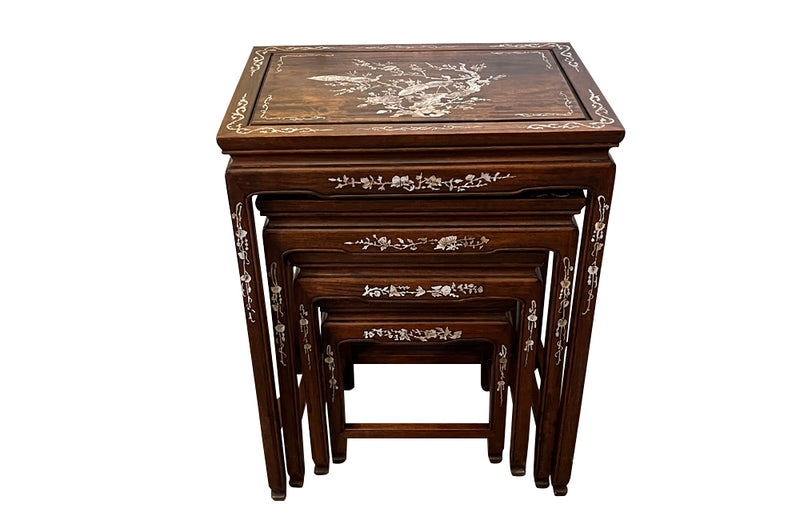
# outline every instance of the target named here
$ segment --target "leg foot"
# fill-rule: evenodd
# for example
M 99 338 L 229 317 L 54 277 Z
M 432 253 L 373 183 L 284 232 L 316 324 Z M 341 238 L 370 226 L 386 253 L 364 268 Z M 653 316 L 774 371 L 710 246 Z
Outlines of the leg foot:
M 568 490 L 566 485 L 558 486 L 554 485 L 553 487 L 553 491 L 555 496 L 564 496 L 566 495 Z
M 290 486 L 295 488 L 299 488 L 303 486 L 304 482 L 304 478 L 294 479 L 290 478 L 289 483 Z
M 543 478 L 535 478 L 535 484 L 537 488 L 544 489 L 549 487 L 549 480 L 548 476 Z
M 328 474 L 329 470 L 329 466 L 325 465 L 315 465 L 314 472 L 317 475 L 323 475 Z
M 523 476 L 526 474 L 526 470 L 525 466 L 513 466 L 512 464 L 511 469 L 511 474 L 514 476 Z
M 277 501 L 284 501 L 286 497 L 286 493 L 285 490 L 281 492 L 273 490 L 271 492 L 271 496 L 272 500 Z
M 340 464 L 346 461 L 346 455 L 342 455 L 334 454 L 332 456 L 332 462 L 336 464 Z
M 490 463 L 495 464 L 502 462 L 503 456 L 502 457 L 502 452 L 498 453 L 490 453 L 489 455 L 489 459 Z

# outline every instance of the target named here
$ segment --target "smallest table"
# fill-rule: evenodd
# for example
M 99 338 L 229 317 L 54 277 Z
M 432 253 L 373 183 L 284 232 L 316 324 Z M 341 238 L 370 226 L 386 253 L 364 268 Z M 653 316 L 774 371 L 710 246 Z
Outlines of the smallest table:
M 259 407 L 269 483 L 275 500 L 285 497 L 287 460 L 292 485 L 301 485 L 304 471 L 296 409 L 297 391 L 285 366 L 273 367 L 270 340 L 272 333 L 283 355 L 284 331 L 268 330 L 267 313 L 271 307 L 277 322 L 298 318 L 294 309 L 277 309 L 263 290 L 267 285 L 260 263 L 253 199 L 257 196 L 288 201 L 302 197 L 353 204 L 340 224 L 375 239 L 378 247 L 389 239 L 368 208 L 387 200 L 394 208 L 405 203 L 413 214 L 416 200 L 442 200 L 442 208 L 459 199 L 480 213 L 481 200 L 504 198 L 510 203 L 537 190 L 581 190 L 585 197 L 584 220 L 577 255 L 556 255 L 551 266 L 551 293 L 546 340 L 550 376 L 563 370 L 564 380 L 559 395 L 542 397 L 544 422 L 555 425 L 537 444 L 537 485 L 549 473 L 556 493 L 564 495 L 570 475 L 616 167 L 607 152 L 624 137 L 624 130 L 574 50 L 568 43 L 508 43 L 504 44 L 257 47 L 251 52 L 218 134 L 218 144 L 231 158 L 226 177 Z M 485 239 L 494 248 L 525 251 L 536 240 L 523 234 L 512 240 L 487 228 Z M 421 254 L 466 254 L 455 247 L 436 251 L 437 241 L 414 247 Z M 440 227 L 460 227 L 444 210 L 425 214 Z M 336 245 L 343 254 L 360 255 L 364 245 L 353 239 Z M 279 406 L 272 368 L 278 369 L 282 398 Z

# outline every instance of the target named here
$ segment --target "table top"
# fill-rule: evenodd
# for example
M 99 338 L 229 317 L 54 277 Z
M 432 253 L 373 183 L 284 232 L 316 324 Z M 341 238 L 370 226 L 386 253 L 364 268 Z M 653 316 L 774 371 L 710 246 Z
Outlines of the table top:
M 217 136 L 223 151 L 339 147 L 456 146 L 490 142 L 494 144 L 596 144 L 615 146 L 623 137 L 625 131 L 569 43 L 514 43 L 500 44 L 256 47 L 251 53 Z

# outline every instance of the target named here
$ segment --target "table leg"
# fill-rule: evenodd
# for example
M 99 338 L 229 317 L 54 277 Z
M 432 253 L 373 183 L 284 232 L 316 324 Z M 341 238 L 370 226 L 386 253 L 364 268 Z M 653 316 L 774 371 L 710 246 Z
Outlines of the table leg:
M 229 183 L 228 188 L 232 222 L 239 266 L 241 287 L 244 303 L 260 420 L 268 481 L 271 491 L 271 495 L 274 500 L 284 500 L 286 495 L 286 470 L 281 437 L 280 424 L 272 363 L 262 276 L 259 260 L 255 224 L 249 199 Z
M 494 390 L 490 392 L 490 417 L 489 421 L 492 431 L 487 440 L 488 454 L 491 463 L 501 463 L 505 436 L 506 413 L 508 398 L 508 387 L 511 376 L 511 370 L 512 342 L 515 336 L 510 333 L 509 337 L 505 337 L 499 347 L 496 345 L 494 350 L 495 360 L 492 381 Z
M 299 334 L 293 320 L 299 321 L 302 317 L 297 317 L 290 311 L 293 309 L 290 290 L 284 290 L 282 285 L 290 288 L 291 276 L 278 251 L 273 250 L 267 242 L 265 248 L 266 261 L 269 266 L 268 277 L 270 301 L 273 319 L 273 331 L 276 348 L 277 376 L 280 389 L 280 409 L 287 468 L 289 476 L 289 484 L 293 487 L 303 487 L 305 467 L 302 434 L 302 424 L 298 411 L 298 399 L 297 370 L 296 366 Z
M 555 442 L 564 354 L 567 344 L 569 309 L 573 287 L 574 265 L 573 261 L 577 243 L 577 236 L 573 236 L 564 250 L 554 251 L 554 263 L 551 275 L 550 304 L 548 315 L 547 341 L 545 345 L 545 361 L 539 370 L 542 381 L 539 397 L 540 401 L 534 452 L 534 477 L 537 487 L 547 487 L 551 471 L 552 457 Z
M 588 193 L 589 198 L 585 215 L 581 245 L 580 262 L 577 273 L 575 302 L 572 312 L 572 328 L 570 332 L 569 350 L 567 354 L 557 433 L 557 441 L 553 462 L 552 480 L 555 495 L 566 495 L 571 472 L 585 378 L 596 299 L 614 180 L 613 166 L 605 184 Z
M 325 380 L 324 388 L 328 407 L 332 461 L 337 464 L 346 461 L 347 445 L 347 439 L 343 434 L 346 422 L 344 401 L 345 397 L 342 383 L 345 377 L 343 371 L 341 349 L 337 347 L 338 339 L 323 336 L 323 340 L 321 344 L 325 349 L 322 353 L 326 371 L 324 376 Z
M 519 476 L 525 475 L 528 450 L 534 380 L 534 371 L 536 364 L 536 341 L 538 337 L 537 327 L 541 320 L 541 302 L 532 297 L 530 301 L 522 310 L 520 321 L 521 325 L 519 333 L 516 363 L 516 374 L 514 388 L 514 404 L 512 412 L 512 426 L 509 456 L 511 471 L 512 475 Z
M 312 301 L 298 283 L 294 283 L 295 303 L 308 311 L 308 325 L 310 332 L 304 340 L 304 360 L 301 364 L 303 373 L 303 378 L 306 384 L 305 391 L 307 405 L 311 450 L 315 466 L 314 473 L 320 475 L 327 474 L 329 470 L 330 459 L 328 429 L 325 411 L 324 397 L 325 393 L 321 385 L 328 381 L 324 369 L 321 358 L 319 321 Z

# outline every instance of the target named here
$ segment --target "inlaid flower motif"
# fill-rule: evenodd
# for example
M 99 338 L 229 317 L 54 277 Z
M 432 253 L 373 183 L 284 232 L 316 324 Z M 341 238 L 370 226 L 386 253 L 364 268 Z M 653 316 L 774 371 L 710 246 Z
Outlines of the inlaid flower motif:
M 393 176 L 391 184 L 391 187 L 398 188 L 408 185 L 410 182 L 409 176 Z
M 590 312 L 593 299 L 595 298 L 594 290 L 598 287 L 600 267 L 598 264 L 599 259 L 598 255 L 604 246 L 603 240 L 606 227 L 606 213 L 610 207 L 603 195 L 597 197 L 598 219 L 595 223 L 591 239 L 592 247 L 591 256 L 593 260 L 591 265 L 587 269 L 587 284 L 588 288 L 587 293 L 587 306 L 581 315 L 585 315 Z
M 449 327 L 438 327 L 424 330 L 418 329 L 408 329 L 404 328 L 396 329 L 391 329 L 375 328 L 363 331 L 363 337 L 366 339 L 371 339 L 375 337 L 388 338 L 394 341 L 408 341 L 427 342 L 430 340 L 439 340 L 444 341 L 458 339 L 462 337 L 463 331 L 457 330 L 450 330 Z
M 362 297 L 379 298 L 385 296 L 392 298 L 399 298 L 411 296 L 418 297 L 429 295 L 434 298 L 443 297 L 458 298 L 462 295 L 482 294 L 484 290 L 482 286 L 471 283 L 461 283 L 457 284 L 454 282 L 450 284 L 444 284 L 432 286 L 428 290 L 421 286 L 414 289 L 407 285 L 396 285 L 392 284 L 381 287 L 373 287 L 368 284 L 364 286 Z
M 273 320 L 274 324 L 273 329 L 277 346 L 277 359 L 282 366 L 287 366 L 286 362 L 287 354 L 285 353 L 286 333 L 286 327 L 281 321 L 284 316 L 283 306 L 282 289 L 278 280 L 278 272 L 277 263 L 273 262 L 270 267 L 269 274 L 270 284 L 270 301 L 273 312 Z
M 378 237 L 375 233 L 370 237 L 366 237 L 360 240 L 343 242 L 346 245 L 361 245 L 363 250 L 367 250 L 371 247 L 376 247 L 383 251 L 388 249 L 417 251 L 421 246 L 430 245 L 434 245 L 433 250 L 448 251 L 457 251 L 461 249 L 481 249 L 490 242 L 489 238 L 484 236 L 478 237 L 465 236 L 461 237 L 451 235 L 439 238 L 432 238 L 422 237 L 415 239 L 398 237 L 393 240 L 385 236 Z
M 567 345 L 568 307 L 570 306 L 571 284 L 572 273 L 574 270 L 569 258 L 563 257 L 563 268 L 564 272 L 561 284 L 561 290 L 559 294 L 558 308 L 557 310 L 559 318 L 556 324 L 555 336 L 556 340 L 556 350 L 555 354 L 556 360 L 556 365 L 559 365 L 562 359 L 563 352 Z
M 413 180 L 407 175 L 396 175 L 385 181 L 382 175 L 370 175 L 357 178 L 344 175 L 328 178 L 330 182 L 336 183 L 335 189 L 352 188 L 360 187 L 365 190 L 387 191 L 387 187 L 409 192 L 426 190 L 435 191 L 440 191 L 445 188 L 452 192 L 464 192 L 471 189 L 481 188 L 498 181 L 506 179 L 514 178 L 514 175 L 499 172 L 493 173 L 483 172 L 479 174 L 469 174 L 464 177 L 453 177 L 447 180 L 435 175 L 425 176 L 422 172 L 415 176 Z
M 425 181 L 426 185 L 431 188 L 437 188 L 441 186 L 442 184 L 442 178 L 434 175 L 432 175 L 425 179 Z
M 242 225 L 244 203 L 240 202 L 236 204 L 235 209 L 231 216 L 234 222 L 234 231 L 237 256 L 240 262 L 240 278 L 242 294 L 244 299 L 246 315 L 249 322 L 256 323 L 256 312 L 253 306 L 254 301 L 252 297 L 252 288 L 250 284 L 252 278 L 247 269 L 250 262 L 248 254 L 249 252 L 249 246 L 246 238 L 247 234 Z
M 439 250 L 452 250 L 455 246 L 457 249 L 457 245 L 459 241 L 457 236 L 453 235 L 448 235 L 450 236 L 443 237 L 438 240 L 436 245 L 434 249 Z
M 533 350 L 535 345 L 534 332 L 538 326 L 537 305 L 535 300 L 531 300 L 531 302 L 526 319 L 527 322 L 528 338 L 525 342 L 524 346 L 525 358 L 524 357 L 525 366 L 527 366 L 528 354 Z

